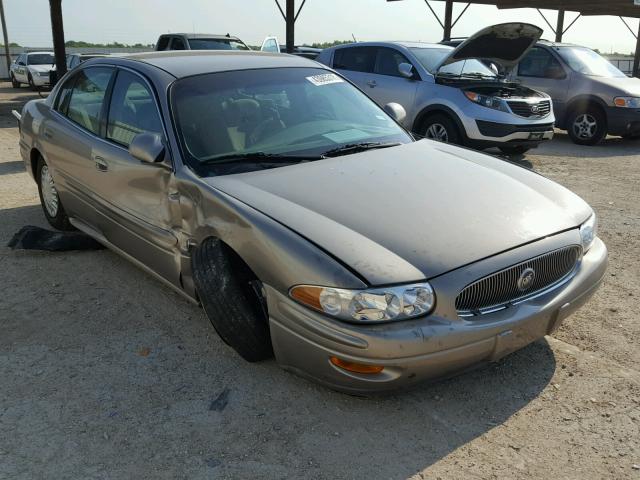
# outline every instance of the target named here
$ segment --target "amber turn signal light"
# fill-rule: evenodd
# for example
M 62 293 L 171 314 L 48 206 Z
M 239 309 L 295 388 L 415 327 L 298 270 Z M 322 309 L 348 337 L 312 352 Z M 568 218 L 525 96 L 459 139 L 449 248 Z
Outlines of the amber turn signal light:
M 376 374 L 382 372 L 383 366 L 372 365 L 368 365 L 351 362 L 332 356 L 329 361 L 334 365 L 340 368 L 351 372 L 363 374 Z

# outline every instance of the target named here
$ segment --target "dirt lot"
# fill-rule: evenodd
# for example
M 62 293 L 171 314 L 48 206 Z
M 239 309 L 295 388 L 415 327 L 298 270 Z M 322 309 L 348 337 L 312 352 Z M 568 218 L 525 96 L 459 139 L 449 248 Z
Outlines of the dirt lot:
M 473 478 L 640 479 L 640 326 L 637 304 L 640 297 L 640 143 L 611 139 L 594 148 L 573 146 L 563 134 L 520 161 L 577 192 L 599 213 L 601 236 L 610 249 L 610 268 L 605 284 L 588 305 L 568 320 L 558 333 L 504 359 L 501 363 L 448 381 L 388 397 L 365 399 L 338 394 L 282 371 L 274 362 L 246 364 L 217 338 L 203 312 L 109 251 L 55 254 L 11 250 L 4 245 L 24 224 L 46 226 L 38 201 L 36 187 L 22 167 L 17 146 L 18 132 L 9 111 L 35 95 L 24 89 L 17 91 L 2 83 L 0 90 L 0 265 L 3 292 L 0 301 L 0 479 L 69 478 L 98 479 L 157 478 L 469 479 Z

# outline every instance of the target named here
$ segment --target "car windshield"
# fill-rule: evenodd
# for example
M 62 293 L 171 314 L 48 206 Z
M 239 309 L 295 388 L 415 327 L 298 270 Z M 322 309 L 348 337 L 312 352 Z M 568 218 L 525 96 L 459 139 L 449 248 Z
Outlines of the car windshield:
M 191 50 L 250 50 L 245 44 L 238 40 L 230 39 L 198 38 L 200 39 L 188 39 Z
M 557 50 L 562 59 L 575 71 L 586 75 L 611 78 L 621 78 L 626 75 L 618 69 L 607 60 L 591 49 L 584 47 L 558 47 Z
M 30 65 L 51 65 L 55 63 L 55 58 L 52 54 L 48 54 L 44 53 L 45 54 L 31 54 L 27 56 L 27 63 Z
M 466 76 L 496 78 L 497 74 L 496 72 L 477 59 L 468 59 L 452 63 L 439 69 L 438 74 L 457 76 Z M 454 49 L 445 47 L 441 48 L 427 48 L 413 47 L 409 49 L 416 57 L 426 70 L 433 74 L 436 74 L 436 69 Z
M 272 162 L 276 156 L 303 160 L 318 158 L 341 147 L 357 145 L 386 145 L 411 142 L 412 138 L 381 109 L 360 91 L 337 75 L 326 70 L 314 68 L 275 68 L 271 69 L 224 72 L 189 77 L 176 81 L 171 88 L 172 109 L 178 128 L 179 136 L 189 164 L 200 174 L 211 174 L 210 166 L 227 158 L 253 160 L 256 164 Z

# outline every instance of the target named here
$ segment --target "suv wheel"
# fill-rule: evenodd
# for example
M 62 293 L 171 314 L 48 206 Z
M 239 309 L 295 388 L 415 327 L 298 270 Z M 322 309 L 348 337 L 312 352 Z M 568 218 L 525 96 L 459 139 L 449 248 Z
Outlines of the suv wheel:
M 20 88 L 20 82 L 18 82 L 12 72 L 11 77 L 11 83 L 13 88 Z
M 591 106 L 586 106 L 574 110 L 570 116 L 568 124 L 568 134 L 573 142 L 580 145 L 596 145 L 605 137 L 607 132 L 606 117 L 599 108 Z
M 422 127 L 418 133 L 426 138 L 447 143 L 462 144 L 462 137 L 457 127 L 450 117 L 442 114 L 435 114 L 430 116 L 422 123 Z

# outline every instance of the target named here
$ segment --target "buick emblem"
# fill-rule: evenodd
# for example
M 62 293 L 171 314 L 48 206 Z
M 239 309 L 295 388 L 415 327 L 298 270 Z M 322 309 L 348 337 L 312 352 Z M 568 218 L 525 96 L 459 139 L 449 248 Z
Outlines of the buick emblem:
M 540 108 L 539 105 L 531 105 L 531 112 L 536 114 L 539 113 Z
M 533 268 L 526 268 L 519 277 L 517 281 L 517 288 L 522 292 L 526 291 L 532 286 L 535 279 L 535 272 Z

